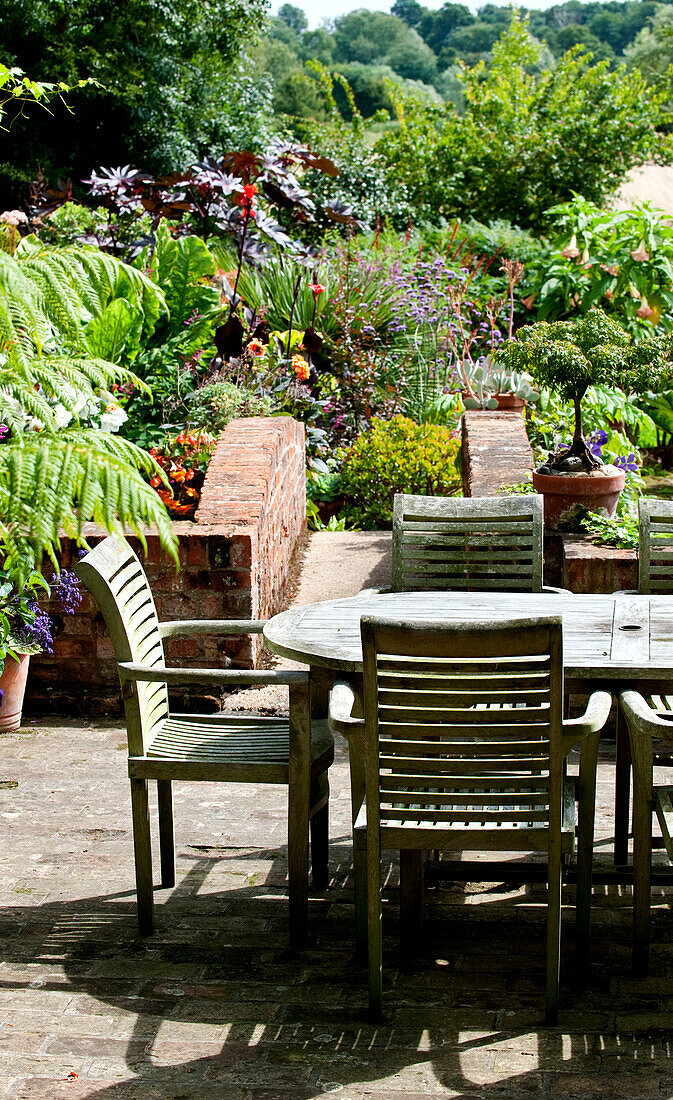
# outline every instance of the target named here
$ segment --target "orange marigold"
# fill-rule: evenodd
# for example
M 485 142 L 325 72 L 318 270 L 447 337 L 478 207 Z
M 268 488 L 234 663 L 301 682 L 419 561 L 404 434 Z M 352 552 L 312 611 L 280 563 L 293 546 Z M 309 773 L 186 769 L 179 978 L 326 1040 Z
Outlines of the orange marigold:
M 310 366 L 306 359 L 300 355 L 294 355 L 291 360 L 291 367 L 299 381 L 307 381 L 310 375 Z
M 265 348 L 261 340 L 254 338 L 249 341 L 247 346 L 247 350 L 252 356 L 257 357 L 261 356 L 265 353 Z

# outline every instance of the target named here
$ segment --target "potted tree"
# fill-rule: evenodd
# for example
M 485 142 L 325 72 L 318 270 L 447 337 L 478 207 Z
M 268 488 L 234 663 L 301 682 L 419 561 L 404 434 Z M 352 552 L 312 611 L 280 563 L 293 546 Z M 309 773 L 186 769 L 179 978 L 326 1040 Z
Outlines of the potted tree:
M 672 373 L 671 353 L 673 349 L 673 337 L 652 337 L 634 344 L 630 335 L 600 309 L 593 308 L 586 315 L 576 319 L 551 323 L 540 322 L 520 329 L 513 340 L 501 349 L 501 359 L 511 370 L 528 371 L 539 385 L 548 387 L 574 406 L 574 432 L 571 444 L 561 448 L 533 473 L 533 487 L 544 496 L 545 524 L 555 526 L 563 514 L 576 503 L 612 517 L 625 482 L 624 472 L 611 465 L 603 465 L 602 460 L 591 452 L 583 434 L 581 402 L 588 388 L 595 384 L 618 386 L 628 393 L 648 391 Z

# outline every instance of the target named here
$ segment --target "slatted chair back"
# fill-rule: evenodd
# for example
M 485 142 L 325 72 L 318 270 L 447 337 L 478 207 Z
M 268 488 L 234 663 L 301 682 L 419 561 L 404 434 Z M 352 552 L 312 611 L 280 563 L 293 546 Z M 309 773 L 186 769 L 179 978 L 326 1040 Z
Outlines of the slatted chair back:
M 393 590 L 454 589 L 479 590 L 487 589 L 541 591 L 543 583 L 543 498 L 534 494 L 516 494 L 500 497 L 472 498 L 443 498 L 397 494 L 394 501 L 393 536 Z
M 361 624 L 364 666 L 367 826 L 379 830 L 383 847 L 407 849 L 436 847 L 478 850 L 487 847 L 503 850 L 547 850 L 550 835 L 561 839 L 563 785 L 562 714 L 563 690 L 562 630 L 560 617 L 447 627 L 428 622 L 402 622 L 363 616 Z M 455 842 L 446 836 L 448 829 L 455 833 Z
M 641 498 L 639 505 L 639 556 L 638 591 L 644 594 L 673 594 L 673 501 L 648 498 Z
M 155 603 L 143 567 L 128 543 L 121 538 L 107 537 L 78 563 L 76 571 L 93 596 L 104 617 L 118 662 L 131 662 L 151 667 L 165 667 L 164 652 Z M 144 756 L 149 745 L 168 715 L 168 691 L 165 683 L 138 682 L 125 680 L 122 687 L 127 724 L 129 755 Z

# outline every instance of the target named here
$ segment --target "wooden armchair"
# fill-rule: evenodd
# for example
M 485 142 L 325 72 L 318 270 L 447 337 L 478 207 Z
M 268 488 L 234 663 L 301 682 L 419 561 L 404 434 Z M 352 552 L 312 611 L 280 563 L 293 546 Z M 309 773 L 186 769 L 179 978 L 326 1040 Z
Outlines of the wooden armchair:
M 332 726 L 349 736 L 359 731 L 365 743 L 366 800 L 355 824 L 355 850 L 366 853 L 370 1013 L 378 1019 L 382 1006 L 382 926 L 380 858 L 381 848 L 401 849 L 401 895 L 412 898 L 406 924 L 420 930 L 423 850 L 547 852 L 548 862 L 546 1020 L 553 1023 L 558 1012 L 562 858 L 574 849 L 576 793 L 580 798 L 580 841 L 578 859 L 578 937 L 588 941 L 598 734 L 610 713 L 611 695 L 596 691 L 583 718 L 563 720 L 563 668 L 561 619 L 547 618 L 446 627 L 434 623 L 394 621 L 363 616 L 361 625 L 364 663 L 364 719 L 353 718 L 354 694 L 344 682 L 333 691 L 331 714 Z M 584 738 L 578 786 L 565 775 L 565 758 L 572 747 Z
M 535 494 L 516 494 L 481 498 L 433 497 L 396 494 L 394 502 L 393 531 L 393 591 L 437 589 L 548 591 L 565 591 L 543 585 L 543 498 Z
M 639 503 L 638 594 L 673 596 L 673 501 L 641 497 Z M 631 740 L 624 726 L 622 707 L 617 717 L 615 781 L 615 833 L 614 856 L 616 864 L 626 864 L 628 857 L 631 772 Z M 673 767 L 673 742 L 666 743 L 659 737 L 654 737 L 654 764 Z M 650 711 L 664 713 L 673 711 L 673 694 L 663 694 L 651 697 L 646 701 Z
M 656 814 L 662 833 L 663 843 L 669 858 L 673 862 L 673 786 L 655 786 L 653 780 L 653 767 L 658 764 L 670 767 L 673 756 L 673 710 L 670 705 L 671 697 L 652 696 L 646 699 L 637 690 L 627 689 L 619 695 L 620 715 L 626 726 L 633 769 L 634 796 L 633 801 L 633 828 L 634 836 L 633 859 L 634 889 L 633 902 L 633 969 L 637 976 L 647 975 L 649 955 L 651 867 L 652 849 L 652 814 Z
M 638 592 L 644 594 L 656 594 L 673 595 L 673 501 L 644 497 L 639 499 L 639 546 L 638 569 Z
M 78 563 L 77 571 L 98 604 L 109 631 L 117 659 L 127 725 L 139 927 L 142 935 L 154 931 L 153 881 L 148 799 L 148 780 L 157 781 L 162 887 L 175 885 L 172 780 L 271 783 L 288 785 L 290 937 L 293 946 L 306 940 L 308 904 L 308 837 L 310 820 L 314 886 L 322 888 L 327 884 L 328 834 L 328 769 L 334 758 L 333 739 L 326 722 L 311 722 L 308 673 L 301 671 L 275 672 L 165 668 L 163 638 L 180 634 L 242 634 L 262 631 L 264 624 L 256 621 L 181 621 L 159 624 L 152 594 L 140 562 L 124 539 L 108 537 Z M 170 712 L 167 685 L 199 684 L 231 689 L 244 685 L 285 684 L 290 688 L 289 718 L 219 714 L 181 714 Z

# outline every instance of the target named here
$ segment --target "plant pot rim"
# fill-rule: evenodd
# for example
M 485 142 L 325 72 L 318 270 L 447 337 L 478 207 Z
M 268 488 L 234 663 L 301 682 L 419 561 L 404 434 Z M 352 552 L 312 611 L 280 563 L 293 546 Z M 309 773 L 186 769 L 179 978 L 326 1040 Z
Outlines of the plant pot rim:
M 526 404 L 526 400 L 511 392 L 496 392 L 493 396 L 500 406 L 504 408 L 523 408 Z
M 607 494 L 618 492 L 624 488 L 625 482 L 625 472 L 617 467 L 610 464 L 592 472 L 582 471 L 552 474 L 543 474 L 533 471 L 533 485 L 539 492 L 553 494 L 572 494 L 577 496 Z

